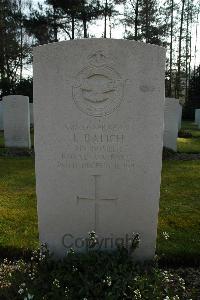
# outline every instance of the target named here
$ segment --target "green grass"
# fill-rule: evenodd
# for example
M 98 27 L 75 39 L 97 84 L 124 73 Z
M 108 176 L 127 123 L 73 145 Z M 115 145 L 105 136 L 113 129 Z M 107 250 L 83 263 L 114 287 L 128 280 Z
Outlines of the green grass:
M 182 129 L 191 133 L 192 134 L 192 138 L 178 138 L 178 146 L 177 148 L 178 152 L 185 153 L 200 153 L 200 129 L 198 129 L 198 127 L 195 123 L 187 121 L 183 121 L 185 122 L 182 122 Z
M 200 138 L 198 139 L 190 138 L 184 139 L 186 138 L 178 138 L 178 146 L 177 148 L 178 152 L 183 153 L 200 153 Z
M 197 125 L 198 124 L 193 123 L 195 122 L 189 121 L 183 121 L 181 127 L 182 129 L 187 130 L 192 133 L 193 137 L 197 137 L 200 138 L 200 130 Z
M 0 252 L 12 252 L 13 250 L 17 252 L 22 250 L 33 249 L 38 245 L 37 218 L 36 209 L 35 183 L 34 164 L 34 160 L 27 158 L 0 158 L 0 231 Z
M 163 256 L 165 261 L 190 262 L 200 261 L 200 195 L 200 161 L 164 161 L 163 165 L 160 208 L 159 219 L 157 249 L 157 253 L 161 256 Z M 34 163 L 33 158 L 0 158 L 0 253 L 7 255 L 11 250 L 11 253 L 28 249 L 34 249 L 38 244 L 37 220 L 35 186 Z M 165 240 L 163 232 L 169 233 L 169 239 Z
M 157 251 L 159 255 L 164 254 L 166 259 L 187 262 L 193 262 L 197 261 L 200 262 L 200 189 L 200 161 L 164 161 L 162 175 L 161 196 L 160 207 L 158 233 L 159 232 L 157 244 Z M 170 235 L 168 241 L 163 236 L 162 232 L 166 232 Z

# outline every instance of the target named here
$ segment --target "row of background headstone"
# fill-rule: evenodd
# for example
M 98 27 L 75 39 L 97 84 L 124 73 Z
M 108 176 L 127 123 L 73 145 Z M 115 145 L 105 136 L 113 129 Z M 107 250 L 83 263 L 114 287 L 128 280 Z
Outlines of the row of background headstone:
M 195 122 L 198 126 L 200 129 L 200 109 L 195 109 Z
M 7 128 L 11 126 L 9 122 L 13 123 L 13 134 L 9 133 L 9 134 L 5 132 L 5 145 L 9 147 L 21 147 L 21 145 L 25 146 L 25 145 L 29 147 L 29 143 L 20 142 L 21 137 L 17 137 L 21 134 L 24 135 L 21 130 L 22 127 L 19 122 L 26 124 L 26 118 L 24 120 L 23 111 L 26 115 L 27 111 L 23 109 L 21 105 L 25 105 L 24 109 L 27 109 L 27 105 L 28 97 L 22 96 L 11 95 L 5 98 L 4 96 L 5 102 L 7 98 L 9 108 L 13 100 L 13 106 L 14 110 L 13 111 L 9 109 L 9 116 L 5 117 L 5 121 L 7 125 Z M 175 151 L 177 150 L 177 140 L 178 132 L 181 128 L 182 112 L 182 107 L 177 99 L 173 98 L 165 98 L 164 126 L 164 130 L 163 145 L 166 147 Z M 4 126 L 3 125 L 3 100 L 0 103 L 0 130 L 3 130 Z M 30 126 L 33 126 L 34 123 L 33 118 L 33 103 L 29 103 L 29 110 L 28 114 L 30 114 Z M 195 122 L 200 125 L 200 109 L 197 109 L 195 113 Z M 15 111 L 18 104 L 19 104 L 19 112 Z M 16 132 L 18 127 L 19 133 Z M 19 113 L 19 118 L 17 117 Z M 7 121 L 8 118 L 9 124 Z M 28 118 L 27 122 L 29 122 Z
M 3 130 L 3 101 L 0 101 L 0 130 Z
M 0 130 L 3 130 L 4 126 L 3 128 L 3 101 L 0 101 Z M 33 103 L 29 103 L 30 120 L 30 126 L 33 127 L 34 125 L 33 110 Z
M 18 148 L 31 148 L 30 125 L 31 125 L 30 120 L 31 116 L 33 119 L 33 113 L 31 113 L 33 106 L 29 104 L 29 99 L 27 96 L 17 95 L 10 95 L 4 97 L 0 104 L 0 112 L 1 120 L 0 122 L 1 126 L 1 130 L 4 130 L 4 139 L 5 147 Z
M 182 107 L 177 99 L 173 98 L 165 98 L 165 102 L 164 121 L 164 129 L 163 146 L 172 150 L 177 151 L 177 143 L 178 131 L 179 131 L 181 127 L 182 115 Z

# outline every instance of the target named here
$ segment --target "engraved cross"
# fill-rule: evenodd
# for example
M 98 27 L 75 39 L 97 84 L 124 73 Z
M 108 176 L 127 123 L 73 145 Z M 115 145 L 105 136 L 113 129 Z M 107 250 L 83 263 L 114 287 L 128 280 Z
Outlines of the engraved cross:
M 102 175 L 92 175 L 92 176 L 94 179 L 94 196 L 93 198 L 81 197 L 77 196 L 77 201 L 79 204 L 79 201 L 93 201 L 94 205 L 94 229 L 96 233 L 99 223 L 99 206 L 102 201 L 106 201 L 104 202 L 111 201 L 116 201 L 119 199 L 117 198 L 101 198 L 99 197 L 99 193 L 98 182 L 99 184 L 98 178 Z

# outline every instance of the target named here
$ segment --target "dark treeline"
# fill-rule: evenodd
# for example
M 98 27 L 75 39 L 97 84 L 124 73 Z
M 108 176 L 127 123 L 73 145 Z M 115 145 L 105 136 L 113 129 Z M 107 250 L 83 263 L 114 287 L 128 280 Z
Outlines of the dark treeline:
M 36 45 L 71 39 L 94 37 L 93 25 L 97 22 L 102 23 L 101 33 L 101 37 L 106 38 L 111 38 L 114 31 L 119 30 L 125 39 L 131 39 L 163 46 L 167 48 L 166 73 L 166 96 L 179 98 L 184 102 L 190 100 L 191 94 L 190 82 L 194 81 L 195 76 L 198 76 L 198 70 L 196 64 L 196 57 L 198 49 L 198 35 L 197 26 L 200 10 L 200 5 L 199 1 L 193 0 L 167 0 L 163 1 L 153 0 L 47 0 L 42 4 L 36 4 L 31 0 L 0 0 L 0 90 L 1 96 L 12 93 L 26 93 L 31 97 L 32 78 L 27 78 L 27 70 L 31 70 L 32 58 L 32 47 Z M 192 34 L 192 29 L 196 28 L 196 34 Z
M 188 119 L 194 119 L 195 111 L 196 108 L 200 108 L 200 66 L 197 68 L 195 68 L 190 79 L 188 91 L 188 97 L 186 103 L 185 101 L 184 110 L 184 117 Z

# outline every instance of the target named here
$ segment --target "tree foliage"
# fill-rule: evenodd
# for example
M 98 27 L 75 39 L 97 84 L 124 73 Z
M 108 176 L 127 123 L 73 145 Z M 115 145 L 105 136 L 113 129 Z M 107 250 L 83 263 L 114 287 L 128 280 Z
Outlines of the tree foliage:
M 25 42 L 21 44 L 20 39 L 21 30 L 20 32 L 21 22 L 20 24 L 21 17 L 19 3 L 18 1 L 1 0 L 0 5 L 0 59 L 0 95 L 8 94 L 12 92 L 14 86 L 19 79 L 19 71 L 21 63 L 21 57 L 24 61 L 26 63 L 30 55 L 30 49 L 29 45 Z
M 0 86 L 1 94 L 11 93 L 18 82 L 23 80 L 26 72 L 26 65 L 31 63 L 30 49 L 35 45 L 60 41 L 70 39 L 95 37 L 93 26 L 97 21 L 101 26 L 101 36 L 105 38 L 112 37 L 112 30 L 119 25 L 124 27 L 124 38 L 163 46 L 167 48 L 166 71 L 166 96 L 179 98 L 183 100 L 187 100 L 189 96 L 189 85 L 194 66 L 192 66 L 192 37 L 191 33 L 195 23 L 198 23 L 198 19 L 200 12 L 200 3 L 195 0 L 165 0 L 161 2 L 157 0 L 47 0 L 41 5 L 33 2 L 27 6 L 25 2 L 30 0 L 1 0 L 0 5 Z M 198 34 L 196 34 L 196 38 L 195 57 L 198 50 Z
M 200 107 L 200 64 L 193 73 L 190 80 L 189 85 L 188 93 L 188 97 L 185 103 L 184 108 L 184 117 L 190 119 L 194 119 L 195 109 L 199 109 Z

